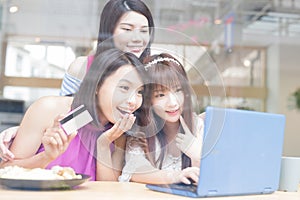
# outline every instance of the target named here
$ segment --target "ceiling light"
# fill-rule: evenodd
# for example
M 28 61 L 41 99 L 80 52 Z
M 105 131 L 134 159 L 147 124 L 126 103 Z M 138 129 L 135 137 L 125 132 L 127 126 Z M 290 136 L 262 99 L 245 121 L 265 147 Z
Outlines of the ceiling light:
M 9 8 L 9 12 L 12 13 L 16 13 L 18 11 L 18 7 L 16 6 L 12 6 Z
M 251 61 L 247 59 L 245 59 L 243 63 L 245 67 L 250 67 L 251 65 Z
M 35 41 L 36 43 L 40 43 L 41 42 L 41 38 L 37 37 L 36 36 Z
M 222 24 L 222 20 L 220 19 L 215 19 L 214 22 L 215 25 L 219 25 Z

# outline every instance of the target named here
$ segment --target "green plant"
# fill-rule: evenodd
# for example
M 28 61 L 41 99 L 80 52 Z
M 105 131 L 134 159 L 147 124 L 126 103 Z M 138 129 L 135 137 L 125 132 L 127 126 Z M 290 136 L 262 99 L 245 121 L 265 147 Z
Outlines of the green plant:
M 291 95 L 293 96 L 295 100 L 295 104 L 297 109 L 300 110 L 300 88 L 299 88 Z

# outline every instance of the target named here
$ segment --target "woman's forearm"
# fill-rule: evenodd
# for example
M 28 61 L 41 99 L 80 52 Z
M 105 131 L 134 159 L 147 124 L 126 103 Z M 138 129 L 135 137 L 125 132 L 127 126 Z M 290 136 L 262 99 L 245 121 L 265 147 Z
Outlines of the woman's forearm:
M 0 168 L 8 166 L 11 166 L 16 165 L 20 167 L 29 168 L 44 168 L 53 160 L 46 156 L 45 152 L 41 152 L 41 153 L 35 155 L 28 158 L 21 159 L 15 158 L 14 160 L 6 161 L 6 162 L 4 161 L 0 162 Z
M 119 169 L 115 168 L 113 164 L 113 159 L 112 157 L 113 155 L 110 149 L 110 141 L 108 140 L 104 137 L 100 137 L 97 141 L 97 159 L 96 180 L 103 181 L 117 181 L 119 174 L 120 174 Z
M 136 182 L 147 184 L 170 184 L 179 182 L 178 175 L 179 177 L 180 172 L 178 171 L 171 171 L 154 169 L 153 171 L 150 171 L 142 173 L 136 173 L 132 175 L 131 180 L 131 181 Z
M 148 184 L 169 184 L 182 182 L 186 184 L 190 184 L 193 182 L 198 183 L 199 177 L 199 171 L 200 171 L 199 167 L 189 167 L 179 171 L 165 170 L 159 170 L 157 169 L 153 171 L 144 171 L 144 173 L 135 173 L 131 176 L 131 180 L 136 182 Z

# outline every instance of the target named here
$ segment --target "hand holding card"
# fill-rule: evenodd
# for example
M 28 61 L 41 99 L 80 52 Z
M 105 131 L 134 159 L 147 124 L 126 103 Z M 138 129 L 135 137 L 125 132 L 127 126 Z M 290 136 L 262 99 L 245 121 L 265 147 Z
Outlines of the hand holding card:
M 93 121 L 93 119 L 90 114 L 86 109 L 84 105 L 82 105 L 73 110 L 69 113 L 61 120 L 60 119 L 60 124 L 62 128 L 67 135 L 69 135 L 72 133 L 76 132 L 76 131 L 92 121 Z

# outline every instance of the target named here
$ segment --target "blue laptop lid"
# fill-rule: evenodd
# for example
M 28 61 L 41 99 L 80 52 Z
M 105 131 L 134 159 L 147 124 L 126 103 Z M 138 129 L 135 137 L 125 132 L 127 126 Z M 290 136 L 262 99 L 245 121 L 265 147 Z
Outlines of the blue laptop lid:
M 270 193 L 278 189 L 280 171 L 280 167 L 284 133 L 285 121 L 284 115 L 232 109 L 209 107 L 206 110 L 204 138 L 201 163 L 199 184 L 197 190 L 198 196 L 219 196 L 249 194 Z

